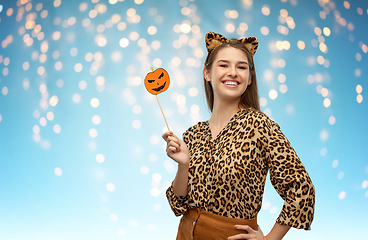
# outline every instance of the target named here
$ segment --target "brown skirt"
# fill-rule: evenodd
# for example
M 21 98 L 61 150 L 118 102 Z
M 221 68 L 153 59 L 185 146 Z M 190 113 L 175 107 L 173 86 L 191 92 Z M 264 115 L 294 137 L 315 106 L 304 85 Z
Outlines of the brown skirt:
M 257 218 L 247 219 L 238 219 L 222 216 L 212 213 L 206 211 L 198 208 L 192 208 L 187 211 L 183 216 L 180 221 L 176 240 L 226 240 L 230 236 L 242 233 L 248 233 L 243 230 L 239 230 L 235 229 L 235 225 L 246 225 L 250 226 L 253 230 L 258 230 Z

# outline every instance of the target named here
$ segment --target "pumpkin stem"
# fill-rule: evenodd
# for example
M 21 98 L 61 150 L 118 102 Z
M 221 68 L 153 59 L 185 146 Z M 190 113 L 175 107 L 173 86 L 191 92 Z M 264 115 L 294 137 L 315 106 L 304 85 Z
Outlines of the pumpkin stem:
M 154 70 L 152 66 L 151 69 L 153 73 L 154 71 Z

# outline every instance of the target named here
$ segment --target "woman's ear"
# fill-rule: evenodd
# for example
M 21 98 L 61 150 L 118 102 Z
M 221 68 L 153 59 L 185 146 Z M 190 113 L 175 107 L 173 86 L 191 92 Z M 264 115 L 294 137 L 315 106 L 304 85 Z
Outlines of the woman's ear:
M 210 76 L 208 69 L 207 71 L 206 67 L 204 67 L 203 72 L 204 77 L 206 81 L 210 81 L 210 77 L 209 74 Z
M 250 77 L 248 80 L 248 86 L 251 85 L 252 81 Z

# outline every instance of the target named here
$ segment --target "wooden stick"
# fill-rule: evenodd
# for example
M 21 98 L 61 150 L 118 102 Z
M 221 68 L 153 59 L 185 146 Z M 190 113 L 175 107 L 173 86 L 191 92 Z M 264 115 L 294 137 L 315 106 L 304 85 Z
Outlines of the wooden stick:
M 169 132 L 171 132 L 171 131 L 168 124 L 166 119 L 162 108 L 160 102 L 158 98 L 158 95 L 156 95 L 156 98 L 160 107 L 162 113 L 166 124 Z
M 162 113 L 166 124 L 169 132 L 171 132 L 171 131 L 168 124 L 162 108 L 160 102 L 158 98 L 158 96 L 156 93 L 156 98 L 160 107 Z M 154 70 L 152 66 L 151 69 L 153 73 L 154 71 Z

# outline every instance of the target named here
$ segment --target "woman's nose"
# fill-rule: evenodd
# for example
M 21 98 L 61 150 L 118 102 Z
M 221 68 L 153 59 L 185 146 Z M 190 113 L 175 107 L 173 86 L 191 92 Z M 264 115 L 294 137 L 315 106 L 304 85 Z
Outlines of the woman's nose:
M 235 67 L 229 67 L 228 70 L 228 75 L 234 77 L 238 76 L 237 75 L 237 72 Z

